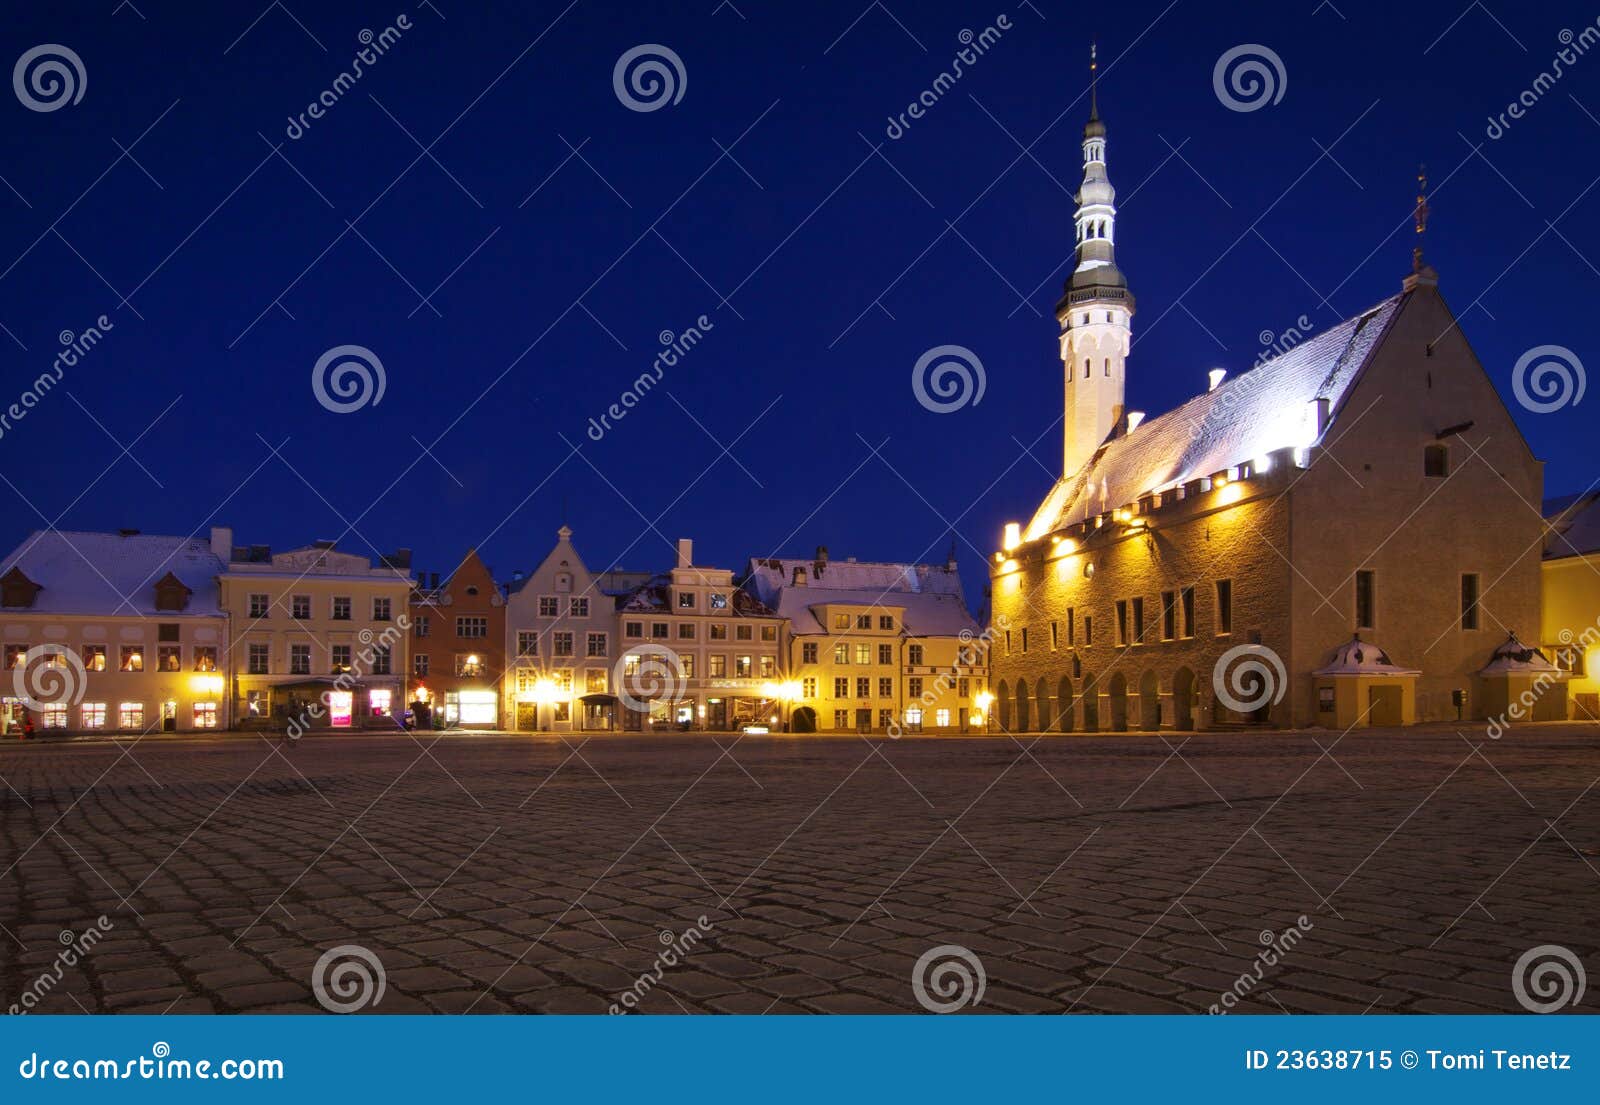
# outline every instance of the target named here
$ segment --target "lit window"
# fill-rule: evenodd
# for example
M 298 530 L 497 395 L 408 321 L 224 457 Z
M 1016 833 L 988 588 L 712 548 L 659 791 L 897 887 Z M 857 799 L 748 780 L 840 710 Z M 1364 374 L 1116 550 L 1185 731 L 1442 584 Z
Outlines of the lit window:
M 84 645 L 82 654 L 86 670 L 92 672 L 102 672 L 106 670 L 106 645 Z M 8 666 L 14 665 L 8 662 Z
M 141 646 L 123 646 L 121 650 L 121 656 L 120 671 L 125 672 L 142 672 L 144 668 L 143 651 Z
M 194 663 L 193 670 L 197 672 L 214 672 L 218 670 L 218 649 L 214 646 L 196 646 L 193 650 Z
M 119 705 L 118 718 L 118 727 L 125 730 L 134 729 L 142 729 L 144 724 L 144 705 L 140 702 L 124 702 Z
M 63 729 L 67 727 L 68 709 L 65 704 L 46 704 L 41 713 L 42 727 L 46 729 Z
M 102 702 L 84 702 L 81 707 L 82 726 L 86 729 L 98 729 L 105 727 L 106 717 L 106 704 Z
M 194 727 L 198 729 L 215 729 L 218 724 L 218 705 L 214 702 L 194 703 L 193 710 Z

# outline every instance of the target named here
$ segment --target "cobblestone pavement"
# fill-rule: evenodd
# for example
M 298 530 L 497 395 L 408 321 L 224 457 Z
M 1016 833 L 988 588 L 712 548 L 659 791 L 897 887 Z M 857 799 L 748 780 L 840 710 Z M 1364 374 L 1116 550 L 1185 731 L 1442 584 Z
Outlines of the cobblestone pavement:
M 382 961 L 387 988 L 372 1012 L 603 1012 L 655 964 L 663 940 L 706 918 L 710 931 L 638 1001 L 640 1012 L 913 1012 L 912 967 L 933 946 L 959 944 L 978 956 L 987 980 L 977 1012 L 1204 1012 L 1248 973 L 1238 1012 L 1515 1012 L 1512 966 L 1533 945 L 1568 946 L 1600 976 L 1600 734 L 1595 727 L 1526 726 L 1493 743 L 1471 728 L 1375 732 L 901 741 L 781 737 L 413 738 L 407 736 L 307 738 L 294 746 L 251 736 L 0 747 L 0 1002 L 35 994 L 39 1012 L 313 1012 L 312 965 L 331 947 L 360 944 Z M 63 930 L 81 933 L 104 914 L 111 931 L 55 980 Z M 1256 973 L 1262 937 L 1297 928 L 1300 942 Z

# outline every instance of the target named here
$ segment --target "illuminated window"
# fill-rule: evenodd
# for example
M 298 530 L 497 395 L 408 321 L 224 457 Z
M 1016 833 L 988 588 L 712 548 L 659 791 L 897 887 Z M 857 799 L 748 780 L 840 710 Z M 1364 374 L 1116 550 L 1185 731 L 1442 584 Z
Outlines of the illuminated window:
M 194 665 L 193 670 L 199 672 L 217 672 L 218 652 L 216 646 L 196 646 L 193 650 Z
M 144 671 L 143 649 L 139 646 L 122 646 L 121 651 L 120 671 L 125 672 L 140 672 Z
M 769 655 L 764 655 L 759 658 L 759 675 L 763 678 L 772 678 L 776 673 L 776 658 Z
M 218 724 L 218 705 L 214 702 L 203 702 L 193 704 L 193 719 L 194 727 L 200 729 L 215 729 Z
M 4 648 L 4 665 L 6 669 L 13 669 L 23 666 L 29 646 L 25 644 L 6 644 Z M 103 670 L 103 663 L 102 668 L 93 670 Z
M 817 697 L 817 681 L 815 677 L 807 677 L 802 680 L 802 698 L 811 699 Z
M 736 657 L 735 672 L 736 677 L 747 678 L 751 676 L 752 672 L 752 657 L 749 655 L 740 655 Z
M 834 648 L 834 663 L 837 665 L 848 665 L 850 662 L 850 647 L 846 644 L 837 644 Z
M 106 715 L 106 704 L 102 702 L 84 702 L 81 707 L 82 726 L 86 729 L 96 729 L 105 727 Z
M 352 654 L 350 644 L 337 644 L 330 647 L 330 666 L 332 674 L 341 674 L 350 671 Z
M 939 727 L 949 727 L 951 712 L 948 708 L 936 710 L 936 725 Z
M 119 705 L 118 718 L 118 728 L 123 729 L 142 729 L 144 724 L 144 705 L 140 702 L 124 702 Z
M 157 670 L 163 672 L 177 672 L 182 670 L 181 653 L 181 646 L 159 646 Z
M 727 656 L 718 654 L 708 657 L 709 665 L 709 678 L 725 678 L 727 674 Z
M 46 729 L 63 729 L 67 727 L 68 707 L 64 704 L 46 704 L 41 713 L 42 727 Z
M 839 613 L 834 616 L 833 624 L 835 629 L 848 629 L 852 623 L 849 614 Z
M 858 643 L 855 647 L 855 663 L 862 665 L 866 665 L 871 663 L 871 645 L 864 643 Z

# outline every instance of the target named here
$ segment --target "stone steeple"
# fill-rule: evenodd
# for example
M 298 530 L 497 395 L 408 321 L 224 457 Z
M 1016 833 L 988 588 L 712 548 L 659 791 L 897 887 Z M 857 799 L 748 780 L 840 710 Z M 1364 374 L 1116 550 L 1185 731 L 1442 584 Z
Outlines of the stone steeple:
M 1065 392 L 1063 476 L 1075 475 L 1116 428 L 1124 415 L 1125 365 L 1130 343 L 1134 300 L 1115 261 L 1115 192 L 1107 173 L 1106 128 L 1098 113 L 1098 53 L 1091 47 L 1091 112 L 1083 133 L 1083 179 L 1076 198 L 1076 266 L 1056 307 Z

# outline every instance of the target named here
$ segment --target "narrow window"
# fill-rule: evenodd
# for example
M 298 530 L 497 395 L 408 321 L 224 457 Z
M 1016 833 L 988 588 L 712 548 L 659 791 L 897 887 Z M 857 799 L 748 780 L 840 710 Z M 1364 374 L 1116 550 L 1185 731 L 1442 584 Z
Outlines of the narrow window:
M 1429 444 L 1424 451 L 1424 472 L 1426 477 L 1435 478 L 1442 478 L 1448 476 L 1448 447 L 1442 444 Z
M 1053 620 L 1050 624 L 1051 646 L 1052 651 L 1058 650 L 1059 646 L 1059 623 Z
M 1116 642 L 1118 646 L 1124 646 L 1128 644 L 1128 605 L 1126 600 L 1118 600 L 1115 605 L 1116 619 Z
M 1143 598 L 1134 598 L 1132 602 L 1133 622 L 1133 644 L 1144 644 L 1145 627 L 1144 604 Z
M 1478 608 L 1479 592 L 1479 575 L 1474 574 L 1463 574 L 1461 578 L 1461 628 L 1465 630 L 1474 630 L 1479 628 L 1479 612 Z
M 1174 592 L 1168 591 L 1162 593 L 1162 639 L 1169 642 L 1175 638 L 1177 617 L 1176 597 Z
M 1075 626 L 1075 608 L 1069 608 L 1067 611 L 1067 641 L 1069 646 L 1075 645 L 1076 641 Z
M 1215 588 L 1217 624 L 1217 635 L 1226 635 L 1232 633 L 1231 580 L 1224 579 L 1216 581 Z
M 1181 637 L 1191 639 L 1194 635 L 1194 587 L 1184 587 L 1181 592 Z
M 1370 629 L 1374 627 L 1375 615 L 1375 573 L 1370 570 L 1361 570 L 1356 573 L 1355 582 L 1355 609 L 1357 629 Z

